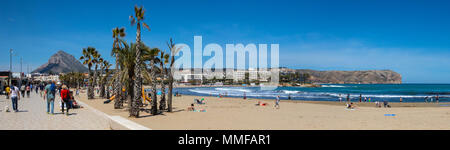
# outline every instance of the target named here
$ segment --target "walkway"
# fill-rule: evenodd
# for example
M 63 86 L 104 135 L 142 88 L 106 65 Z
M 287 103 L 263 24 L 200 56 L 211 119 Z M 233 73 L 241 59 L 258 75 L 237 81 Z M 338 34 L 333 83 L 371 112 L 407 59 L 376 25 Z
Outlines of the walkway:
M 20 98 L 18 108 L 19 112 L 12 112 L 11 100 L 6 98 L 3 94 L 0 97 L 0 130 L 109 130 L 110 128 L 108 119 L 95 113 L 87 108 L 73 109 L 70 110 L 69 116 L 63 115 L 60 110 L 59 100 L 61 99 L 57 95 L 57 99 L 55 102 L 55 115 L 50 115 L 46 113 L 46 102 L 39 95 L 32 91 L 30 98 Z M 5 106 L 9 106 L 10 112 L 4 112 Z

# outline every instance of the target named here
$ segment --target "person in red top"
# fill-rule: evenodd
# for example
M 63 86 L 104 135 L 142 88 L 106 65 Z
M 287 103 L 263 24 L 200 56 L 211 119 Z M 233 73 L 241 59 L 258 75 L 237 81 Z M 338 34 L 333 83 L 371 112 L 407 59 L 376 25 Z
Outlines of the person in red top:
M 62 112 L 64 115 L 64 109 L 65 105 L 67 109 L 66 110 L 66 114 L 68 117 L 69 113 L 69 108 L 70 108 L 69 104 L 70 106 L 69 102 L 71 98 L 70 97 L 70 92 L 65 84 L 64 86 L 63 84 L 62 88 L 61 93 L 60 91 L 62 102 Z

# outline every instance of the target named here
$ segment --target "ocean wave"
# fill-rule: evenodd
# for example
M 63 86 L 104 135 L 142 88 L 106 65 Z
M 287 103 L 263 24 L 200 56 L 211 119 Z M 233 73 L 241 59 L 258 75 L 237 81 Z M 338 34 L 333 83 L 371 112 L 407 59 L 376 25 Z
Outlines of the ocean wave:
M 208 95 L 213 96 L 224 95 L 230 97 L 243 97 L 244 93 L 248 98 L 261 98 L 274 99 L 277 95 L 284 99 L 288 99 L 289 98 L 299 100 L 329 100 L 333 101 L 338 100 L 340 96 L 344 101 L 347 97 L 347 92 L 350 93 L 350 98 L 354 100 L 359 98 L 360 94 L 356 91 L 348 90 L 340 92 L 335 92 L 333 89 L 329 90 L 325 89 L 324 91 L 315 89 L 310 91 L 306 90 L 287 89 L 273 90 L 263 90 L 252 88 L 194 88 L 190 89 L 184 89 L 187 93 L 185 94 L 198 95 Z M 416 101 L 422 101 L 427 97 L 434 99 L 436 95 L 430 95 L 425 93 L 415 94 L 413 95 L 405 93 L 375 93 L 362 93 L 362 97 L 372 98 L 378 100 L 380 99 L 397 101 L 401 98 L 408 99 L 413 99 Z M 450 95 L 439 95 L 440 98 L 443 98 L 443 100 L 450 98 Z
M 239 88 L 215 88 L 215 90 L 220 91 L 231 91 L 244 92 L 248 92 L 248 93 L 252 92 L 252 90 Z
M 322 87 L 335 87 L 344 88 L 348 86 L 336 85 L 322 85 Z
M 299 91 L 294 91 L 286 90 L 282 90 L 282 92 L 284 92 L 286 94 L 296 94 L 301 92 Z

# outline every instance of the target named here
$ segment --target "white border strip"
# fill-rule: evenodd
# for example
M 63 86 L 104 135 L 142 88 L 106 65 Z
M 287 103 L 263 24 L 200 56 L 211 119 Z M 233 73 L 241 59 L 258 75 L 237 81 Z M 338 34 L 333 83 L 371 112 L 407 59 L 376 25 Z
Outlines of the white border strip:
M 80 103 L 83 107 L 90 109 L 93 112 L 110 120 L 110 127 L 114 130 L 115 127 L 114 124 L 118 124 L 126 129 L 131 130 L 153 130 L 151 129 L 136 123 L 132 121 L 127 119 L 120 116 L 109 116 L 109 115 L 94 108 L 79 100 L 76 102 Z M 115 130 L 124 130 L 123 128 L 119 127 L 117 128 L 120 128 Z

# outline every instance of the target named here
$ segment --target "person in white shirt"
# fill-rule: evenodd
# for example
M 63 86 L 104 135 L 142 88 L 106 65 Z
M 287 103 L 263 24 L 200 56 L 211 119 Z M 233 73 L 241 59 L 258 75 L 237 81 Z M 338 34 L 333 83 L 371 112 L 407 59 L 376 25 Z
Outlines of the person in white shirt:
M 21 95 L 18 87 L 14 86 L 13 85 L 10 91 L 11 98 L 12 102 L 12 105 L 14 112 L 18 112 L 18 100 L 20 100 L 20 95 Z
M 280 108 L 279 102 L 280 104 L 280 98 L 279 94 L 276 98 L 275 105 L 274 107 L 278 109 Z

